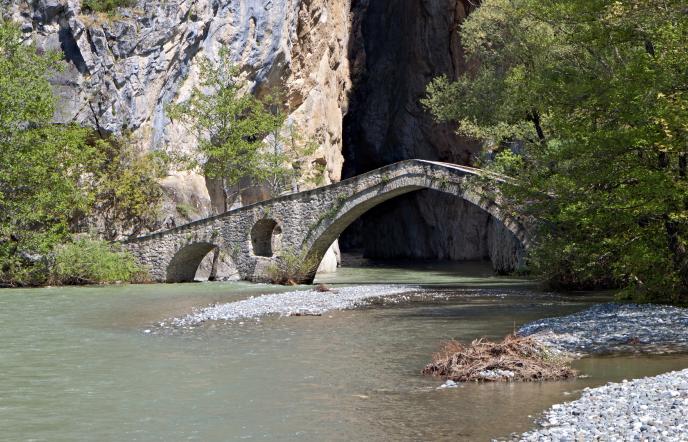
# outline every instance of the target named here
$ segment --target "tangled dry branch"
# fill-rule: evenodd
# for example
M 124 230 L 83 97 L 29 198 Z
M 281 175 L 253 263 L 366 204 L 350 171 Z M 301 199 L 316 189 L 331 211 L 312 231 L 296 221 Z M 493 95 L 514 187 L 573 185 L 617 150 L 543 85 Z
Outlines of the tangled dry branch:
M 569 359 L 560 355 L 556 355 L 551 352 L 542 344 L 532 338 L 509 335 L 501 342 L 492 342 L 482 339 L 475 340 L 469 345 L 464 345 L 457 341 L 446 342 L 441 350 L 433 356 L 433 362 L 423 368 L 422 373 L 442 377 L 459 382 L 475 381 L 479 382 L 494 381 L 508 382 L 515 381 L 533 381 L 560 380 L 575 377 L 576 373 L 569 365 Z

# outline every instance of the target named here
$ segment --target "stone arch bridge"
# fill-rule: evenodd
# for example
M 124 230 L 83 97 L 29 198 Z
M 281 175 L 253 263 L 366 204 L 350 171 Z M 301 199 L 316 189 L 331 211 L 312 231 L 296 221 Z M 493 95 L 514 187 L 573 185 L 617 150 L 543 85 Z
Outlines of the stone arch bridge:
M 478 169 L 446 163 L 407 159 L 334 184 L 303 192 L 286 195 L 233 210 L 168 230 L 129 240 L 123 243 L 141 263 L 147 266 L 153 279 L 160 282 L 178 282 L 193 281 L 198 265 L 208 253 L 217 248 L 230 256 L 243 280 L 264 281 L 269 279 L 269 268 L 279 262 L 281 251 L 289 250 L 293 253 L 304 253 L 308 259 L 319 263 L 329 247 L 352 222 L 376 205 L 400 195 L 422 189 L 432 189 L 451 194 L 464 199 L 488 212 L 503 224 L 525 248 L 529 241 L 528 229 L 522 220 L 510 216 L 500 209 L 494 190 L 488 190 L 490 181 L 501 181 L 501 177 Z M 311 282 L 315 274 L 313 269 L 304 282 Z M 469 180 L 476 177 L 482 177 L 488 180 Z

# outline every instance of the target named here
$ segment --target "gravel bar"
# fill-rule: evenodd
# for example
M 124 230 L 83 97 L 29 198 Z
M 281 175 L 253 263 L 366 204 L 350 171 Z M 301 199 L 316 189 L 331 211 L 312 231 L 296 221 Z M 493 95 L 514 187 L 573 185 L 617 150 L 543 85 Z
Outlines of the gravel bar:
M 558 350 L 576 354 L 597 354 L 627 352 L 665 353 L 688 352 L 688 309 L 669 306 L 648 304 L 630 304 L 610 303 L 597 305 L 578 313 L 561 317 L 543 319 L 529 323 L 519 329 L 518 334 L 524 336 L 531 336 Z
M 175 326 L 193 326 L 209 320 L 230 320 L 253 319 L 268 315 L 292 316 L 319 315 L 331 310 L 349 309 L 366 304 L 366 301 L 375 298 L 397 295 L 417 290 L 417 287 L 408 285 L 369 285 L 337 288 L 324 292 L 313 290 L 296 291 L 258 296 L 238 301 L 207 307 L 186 316 L 170 320 L 171 324 Z
M 590 441 L 594 440 L 615 441 L 671 441 L 688 440 L 688 421 L 685 416 L 688 411 L 688 369 L 664 374 L 658 376 L 607 384 L 597 388 L 586 388 L 581 398 L 575 401 L 551 407 L 539 422 L 540 428 L 515 437 L 517 441 Z

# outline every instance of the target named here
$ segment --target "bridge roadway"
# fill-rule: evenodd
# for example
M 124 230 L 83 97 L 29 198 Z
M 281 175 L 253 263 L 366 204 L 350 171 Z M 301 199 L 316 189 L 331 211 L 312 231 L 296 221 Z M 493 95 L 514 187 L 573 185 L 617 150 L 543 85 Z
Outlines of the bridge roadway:
M 496 174 L 478 169 L 454 164 L 413 159 L 398 162 L 337 183 L 302 192 L 289 194 L 236 209 L 171 229 L 128 240 L 122 244 L 143 264 L 147 266 L 153 280 L 161 282 L 178 282 L 193 281 L 197 268 L 204 257 L 217 247 L 231 258 L 243 280 L 264 281 L 269 280 L 269 267 L 280 264 L 280 252 L 304 253 L 309 261 L 320 262 L 329 247 L 352 222 L 378 204 L 404 194 L 423 189 L 431 189 L 460 197 L 488 212 L 503 224 L 526 249 L 530 240 L 525 221 L 510 216 L 500 208 L 497 192 L 489 183 L 507 179 Z M 314 268 L 302 282 L 311 282 L 315 273 Z

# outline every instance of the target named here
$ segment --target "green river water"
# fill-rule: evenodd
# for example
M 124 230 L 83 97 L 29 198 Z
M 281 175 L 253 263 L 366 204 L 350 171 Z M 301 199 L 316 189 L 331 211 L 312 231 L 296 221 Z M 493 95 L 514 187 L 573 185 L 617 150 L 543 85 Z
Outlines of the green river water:
M 567 314 L 603 300 L 605 296 L 545 296 L 522 280 L 493 277 L 483 264 L 443 265 L 352 268 L 318 278 L 329 284 L 388 282 L 420 283 L 442 292 L 447 299 L 418 301 L 335 312 L 318 317 L 269 318 L 257 321 L 207 323 L 191 330 L 158 329 L 156 323 L 206 305 L 285 289 L 245 283 L 200 283 L 194 284 L 0 290 L 0 441 L 80 441 L 371 440 L 486 440 L 529 429 L 537 415 L 552 404 L 574 399 L 587 386 L 688 367 L 688 357 L 602 357 L 579 360 L 576 365 L 587 377 L 572 381 L 537 384 L 464 385 L 455 389 L 436 390 L 442 381 L 418 374 L 442 340 L 453 338 L 468 340 L 479 337 L 499 338 L 525 322 L 547 316 Z

